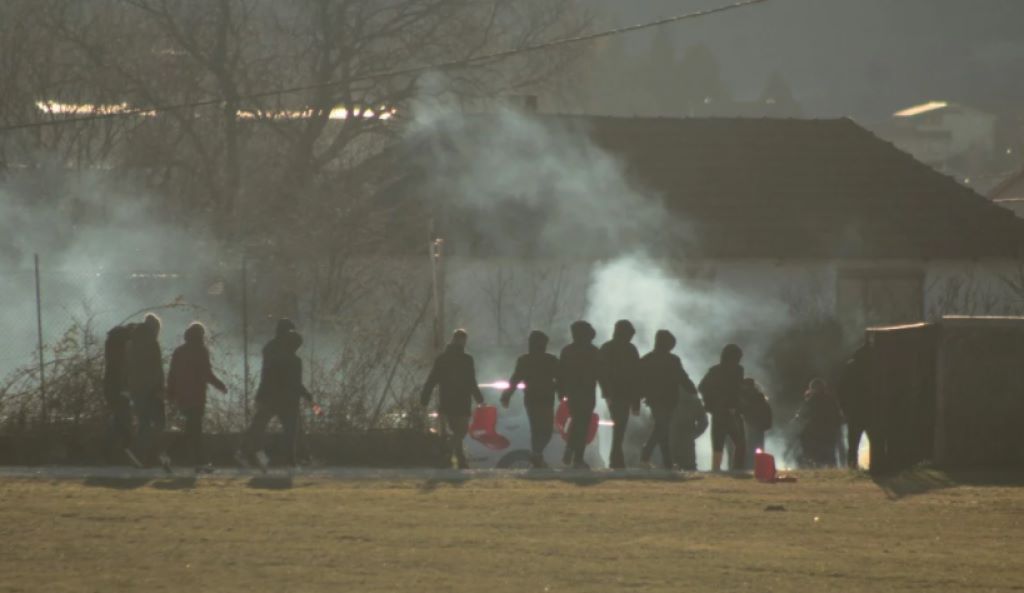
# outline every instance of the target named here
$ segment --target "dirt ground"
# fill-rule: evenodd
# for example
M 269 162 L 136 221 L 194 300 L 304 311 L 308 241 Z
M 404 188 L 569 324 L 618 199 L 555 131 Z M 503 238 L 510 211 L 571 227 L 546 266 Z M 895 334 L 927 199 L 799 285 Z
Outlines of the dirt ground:
M 529 480 L 517 475 L 460 478 L 451 473 L 411 478 L 347 479 L 232 476 L 207 478 L 0 478 L 0 591 L 248 591 L 589 591 L 1024 591 L 1024 479 L 1015 476 L 958 478 L 927 472 L 879 483 L 863 475 L 837 471 L 799 474 L 799 483 L 766 485 L 739 477 L 699 475 L 665 480 L 638 474 L 629 479 L 573 478 L 556 474 Z

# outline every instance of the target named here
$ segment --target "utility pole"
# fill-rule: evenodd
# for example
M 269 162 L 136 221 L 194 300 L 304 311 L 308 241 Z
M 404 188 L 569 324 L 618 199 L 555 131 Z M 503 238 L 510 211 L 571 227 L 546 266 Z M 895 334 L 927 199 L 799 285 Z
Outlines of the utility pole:
M 242 335 L 243 367 L 243 409 L 246 427 L 250 421 L 250 411 L 249 380 L 250 374 L 248 345 L 249 347 L 248 330 L 249 324 L 247 295 L 248 291 L 247 272 L 247 253 L 243 251 L 241 267 L 242 301 Z

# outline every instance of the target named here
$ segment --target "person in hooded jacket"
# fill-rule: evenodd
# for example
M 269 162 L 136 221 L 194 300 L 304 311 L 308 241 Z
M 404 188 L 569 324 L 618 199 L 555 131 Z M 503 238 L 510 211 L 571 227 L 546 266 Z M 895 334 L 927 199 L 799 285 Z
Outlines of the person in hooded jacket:
M 132 443 L 132 418 L 131 401 L 125 386 L 126 360 L 129 341 L 134 330 L 134 324 L 116 326 L 108 332 L 104 346 L 103 394 L 110 415 L 106 436 L 106 446 L 112 450 L 121 451 L 133 466 L 141 467 L 141 464 L 131 449 Z
M 712 460 L 712 471 L 721 471 L 726 439 L 731 440 L 734 450 L 729 466 L 733 471 L 745 467 L 746 446 L 743 421 L 740 411 L 741 403 L 741 392 L 743 388 L 744 370 L 740 363 L 743 351 L 736 344 L 729 344 L 722 349 L 720 363 L 711 367 L 699 385 L 699 391 L 703 397 L 705 406 L 711 416 L 711 431 L 713 455 Z
M 804 400 L 797 412 L 796 421 L 800 429 L 799 436 L 802 452 L 802 467 L 836 467 L 837 444 L 843 420 L 843 416 L 837 399 L 828 389 L 824 380 L 815 377 L 804 394 Z
M 682 470 L 697 471 L 696 448 L 696 441 L 707 429 L 709 425 L 707 414 L 702 401 L 696 392 L 689 394 L 684 392 L 673 415 L 670 440 L 673 461 Z
M 696 396 L 697 390 L 684 368 L 679 357 L 671 353 L 677 342 L 673 334 L 663 329 L 656 332 L 654 349 L 640 360 L 640 373 L 643 397 L 651 411 L 654 426 L 650 436 L 642 449 L 642 461 L 649 464 L 655 446 L 660 447 L 663 467 L 667 469 L 673 469 L 673 458 L 670 443 L 670 437 L 673 414 L 682 393 L 687 398 Z
M 559 395 L 567 400 L 570 413 L 570 422 L 565 457 L 565 461 L 577 469 L 589 469 L 584 459 L 589 427 L 596 404 L 596 392 L 600 370 L 600 352 L 593 342 L 596 332 L 588 322 L 580 320 L 573 323 L 570 327 L 572 342 L 563 348 L 559 356 L 557 384 Z
M 479 405 L 483 404 L 484 400 L 477 381 L 474 360 L 465 350 L 468 339 L 468 333 L 460 328 L 454 332 L 450 341 L 443 352 L 436 358 L 421 393 L 421 402 L 424 407 L 428 405 L 435 388 L 439 388 L 439 401 L 438 412 L 447 429 L 448 436 L 445 444 L 446 462 L 450 464 L 450 453 L 453 449 L 459 469 L 468 469 L 468 462 L 465 456 L 463 441 L 468 431 L 473 399 Z
M 601 362 L 599 382 L 614 425 L 609 464 L 612 469 L 625 469 L 625 458 L 623 448 L 627 426 L 631 413 L 635 415 L 639 413 L 640 398 L 639 373 L 640 356 L 637 349 L 631 341 L 636 332 L 633 326 L 628 320 L 620 320 L 615 323 L 612 339 L 603 344 L 600 350 Z
M 137 449 L 137 457 L 146 464 L 150 463 L 154 455 L 158 451 L 160 436 L 165 426 L 165 412 L 163 394 L 165 379 L 161 349 L 159 342 L 160 319 L 151 313 L 146 315 L 143 322 L 135 325 L 132 331 L 125 362 L 125 386 L 130 395 L 138 426 Z M 169 469 L 169 458 L 160 450 L 158 457 L 161 464 L 165 469 Z
M 509 382 L 509 387 L 503 392 L 501 402 L 506 409 L 520 382 L 525 383 L 524 392 L 524 402 L 531 430 L 531 463 L 534 468 L 547 468 L 543 453 L 552 438 L 554 427 L 554 409 L 559 361 L 557 357 L 547 352 L 549 338 L 543 331 L 531 331 L 528 340 L 528 353 L 519 357 Z
M 301 336 L 286 319 L 279 322 L 275 337 L 264 347 L 260 381 L 256 396 L 256 410 L 239 457 L 240 462 L 244 463 L 248 456 L 254 452 L 261 468 L 265 470 L 269 461 L 263 449 L 263 437 L 269 421 L 276 417 L 281 425 L 284 435 L 285 461 L 288 466 L 295 466 L 296 439 L 301 399 L 313 402 L 311 394 L 303 382 L 302 359 L 296 354 L 303 342 Z
M 207 386 L 212 385 L 224 394 L 228 391 L 225 385 L 214 373 L 208 348 L 205 343 L 205 328 L 200 322 L 192 322 L 184 333 L 184 344 L 175 349 L 172 355 L 167 375 L 167 398 L 185 418 L 185 426 L 178 442 L 184 445 L 190 456 L 197 473 L 212 471 L 212 466 L 206 462 L 203 444 L 203 421 L 207 397 Z

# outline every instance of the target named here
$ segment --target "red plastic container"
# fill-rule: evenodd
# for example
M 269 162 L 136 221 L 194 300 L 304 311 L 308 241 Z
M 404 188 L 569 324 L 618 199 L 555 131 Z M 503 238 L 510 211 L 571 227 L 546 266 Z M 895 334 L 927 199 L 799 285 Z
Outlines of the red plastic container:
M 756 479 L 763 482 L 774 482 L 778 479 L 774 458 L 773 456 L 758 449 L 755 454 L 754 474 Z
M 571 416 L 567 400 L 563 399 L 560 402 L 555 414 L 555 425 L 563 440 L 568 440 L 568 432 L 571 421 Z M 596 412 L 591 415 L 590 425 L 588 428 L 586 443 L 590 444 L 596 437 L 599 424 L 599 416 Z
M 469 436 L 489 448 L 495 450 L 500 450 L 509 447 L 510 443 L 508 439 L 497 432 L 497 419 L 498 411 L 496 407 L 491 405 L 483 405 L 476 408 L 473 413 L 469 429 Z

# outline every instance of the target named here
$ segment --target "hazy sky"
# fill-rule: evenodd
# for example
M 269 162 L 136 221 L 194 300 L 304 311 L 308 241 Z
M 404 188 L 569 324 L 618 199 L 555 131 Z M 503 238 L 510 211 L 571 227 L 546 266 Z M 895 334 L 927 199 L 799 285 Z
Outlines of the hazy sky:
M 670 25 L 680 53 L 688 44 L 703 43 L 710 47 L 720 60 L 724 77 L 739 98 L 756 96 L 770 72 L 777 70 L 786 76 L 808 115 L 853 115 L 870 118 L 890 113 L 903 105 L 931 99 L 946 99 L 985 104 L 1024 104 L 1024 0 L 768 0 L 763 4 L 728 13 Z M 628 24 L 728 3 L 734 0 L 582 0 L 609 24 Z M 631 36 L 629 47 L 637 52 L 647 49 L 652 35 L 642 33 Z

